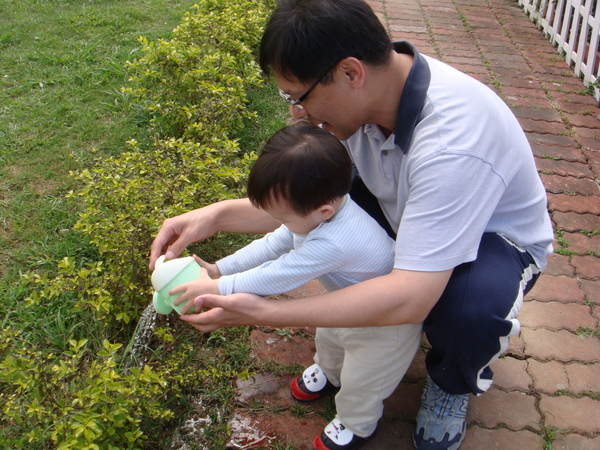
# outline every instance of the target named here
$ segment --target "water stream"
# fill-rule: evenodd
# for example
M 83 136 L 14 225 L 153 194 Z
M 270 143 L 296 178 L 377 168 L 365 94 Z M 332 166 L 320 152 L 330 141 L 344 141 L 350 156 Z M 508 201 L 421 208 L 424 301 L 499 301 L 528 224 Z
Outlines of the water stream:
M 148 344 L 153 335 L 158 314 L 152 301 L 145 309 L 141 315 L 134 333 L 125 352 L 125 365 L 127 368 L 135 366 L 142 367 L 147 361 L 149 352 L 148 349 Z
M 220 423 L 224 420 L 225 413 L 221 406 L 217 407 L 213 404 L 205 404 L 202 396 L 198 395 L 193 401 L 194 407 L 183 424 L 173 431 L 173 442 L 169 449 L 185 450 L 193 448 L 211 449 L 210 435 L 204 431 L 214 426 L 213 421 Z M 133 335 L 128 345 L 123 358 L 125 370 L 135 367 L 142 368 L 153 353 L 150 345 L 158 321 L 158 326 L 168 325 L 172 319 L 168 315 L 158 314 L 152 301 L 144 310 L 141 315 Z M 236 440 L 231 440 L 231 448 L 250 448 L 245 446 L 241 447 Z M 252 436 L 243 435 L 243 439 L 248 439 L 252 440 Z M 239 431 L 235 438 L 239 440 Z M 262 442 L 262 438 L 255 443 Z

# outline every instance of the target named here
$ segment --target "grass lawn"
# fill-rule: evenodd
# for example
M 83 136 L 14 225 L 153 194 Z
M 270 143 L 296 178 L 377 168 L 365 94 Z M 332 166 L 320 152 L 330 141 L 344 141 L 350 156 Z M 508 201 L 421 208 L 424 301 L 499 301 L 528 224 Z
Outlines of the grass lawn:
M 76 206 L 63 197 L 73 185 L 68 171 L 80 169 L 72 154 L 85 163 L 93 149 L 105 155 L 120 153 L 124 148 L 124 142 L 132 137 L 142 141 L 147 128 L 144 115 L 130 104 L 120 89 L 126 82 L 125 61 L 139 56 L 137 38 L 142 35 L 151 40 L 168 36 L 194 0 L 0 0 L 0 270 L 1 278 L 0 291 L 5 296 L 17 284 L 19 271 L 51 269 L 63 256 L 82 256 L 91 250 L 69 231 L 76 218 Z
M 59 262 L 66 256 L 82 265 L 102 259 L 93 245 L 72 229 L 83 206 L 67 193 L 79 187 L 69 172 L 78 173 L 99 158 L 121 154 L 130 138 L 142 143 L 153 143 L 148 118 L 141 108 L 120 89 L 128 83 L 124 62 L 143 56 L 138 39 L 142 35 L 150 41 L 167 38 L 196 0 L 0 0 L 0 333 L 0 407 L 6 414 L 0 417 L 0 443 L 22 439 L 30 449 L 56 448 L 61 438 L 52 437 L 53 430 L 68 434 L 76 426 L 84 433 L 95 433 L 92 423 L 97 410 L 104 424 L 132 419 L 131 407 L 156 384 L 129 369 L 139 363 L 164 374 L 170 389 L 160 404 L 177 413 L 172 417 L 157 417 L 140 425 L 147 437 L 143 448 L 166 448 L 175 439 L 173 431 L 191 417 L 211 416 L 211 428 L 182 440 L 203 449 L 200 438 L 210 445 L 227 440 L 227 416 L 233 392 L 230 375 L 258 369 L 249 361 L 249 326 L 200 335 L 177 319 L 161 316 L 143 346 L 146 352 L 143 357 L 123 350 L 134 342 L 137 317 L 119 329 L 108 329 L 82 309 L 76 307 L 78 288 L 62 290 L 59 304 L 48 301 L 28 308 L 24 299 L 35 291 L 23 281 L 23 274 L 55 277 Z M 261 118 L 238 135 L 242 146 L 253 150 L 283 123 L 287 110 L 283 102 L 271 102 L 278 95 L 272 85 L 249 92 L 251 106 Z M 206 259 L 215 259 L 248 242 L 248 237 L 225 235 L 208 243 Z M 143 383 L 141 390 L 128 390 L 137 383 Z M 284 373 L 291 368 L 274 367 Z M 202 398 L 202 409 L 196 401 Z

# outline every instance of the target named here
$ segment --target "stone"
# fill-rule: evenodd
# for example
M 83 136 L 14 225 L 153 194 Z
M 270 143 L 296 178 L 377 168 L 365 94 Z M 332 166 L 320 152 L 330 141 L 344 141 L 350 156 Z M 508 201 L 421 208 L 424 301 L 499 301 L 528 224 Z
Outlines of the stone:
M 480 396 L 471 398 L 467 416 L 467 422 L 476 422 L 486 428 L 494 428 L 502 426 L 514 431 L 521 430 L 525 428 L 539 428 L 540 416 L 535 407 L 536 400 L 534 396 L 517 391 L 509 392 L 504 392 L 498 389 L 493 388 Z
M 568 434 L 555 438 L 553 442 L 552 442 L 554 450 L 596 450 L 600 449 L 600 436 L 593 438 L 588 437 L 575 434 Z
M 279 380 L 276 376 L 269 374 L 259 374 L 252 375 L 248 380 L 235 379 L 234 384 L 237 390 L 237 394 L 235 398 L 236 401 L 242 403 L 247 403 L 255 397 L 276 394 L 280 387 Z
M 569 382 L 569 390 L 579 394 L 586 393 L 600 394 L 600 362 L 596 362 L 591 364 L 585 364 L 573 363 L 565 365 L 565 369 Z
M 600 341 L 597 337 L 585 336 L 578 336 L 566 330 L 552 331 L 544 329 L 529 329 L 525 328 L 521 330 L 521 336 L 525 343 L 525 353 L 543 359 L 552 359 L 564 362 L 572 361 L 587 362 L 592 362 L 600 360 Z
M 556 301 L 565 303 L 572 302 L 576 302 L 583 303 L 584 299 L 584 294 L 579 285 L 577 279 L 564 276 L 551 276 L 542 274 L 534 286 L 528 294 L 527 300 L 550 301 Z
M 531 378 L 527 372 L 527 361 L 517 359 L 510 357 L 503 357 L 492 363 L 491 368 L 494 373 L 494 386 L 498 387 L 504 390 L 513 390 L 528 391 L 532 382 Z
M 569 380 L 564 364 L 555 361 L 541 362 L 532 358 L 528 360 L 528 372 L 533 380 L 533 385 L 536 390 L 550 394 L 567 389 L 569 386 Z
M 587 397 L 578 398 L 562 395 L 555 397 L 550 397 L 543 394 L 540 401 L 540 410 L 544 416 L 546 427 L 552 427 L 561 430 L 566 429 L 575 431 L 581 433 L 597 433 L 599 424 L 598 419 L 600 416 L 600 401 L 594 400 Z
M 459 449 L 464 450 L 489 450 L 496 449 L 500 450 L 515 449 L 539 449 L 543 448 L 543 437 L 528 430 L 522 430 L 514 432 L 505 428 L 490 429 L 486 429 L 475 426 L 470 426 L 467 430 L 465 440 Z
M 575 331 L 582 327 L 586 327 L 595 328 L 596 320 L 592 317 L 590 307 L 586 305 L 574 303 L 544 302 L 532 301 L 524 302 L 524 304 L 518 316 L 522 326 L 532 328 L 545 328 L 555 330 L 559 330 L 563 329 Z
M 574 270 L 570 263 L 570 257 L 554 253 L 548 258 L 548 264 L 544 270 L 543 274 L 554 276 L 564 275 L 570 277 L 574 277 Z M 578 217 L 580 215 L 574 215 Z M 528 297 L 526 295 L 526 300 Z
M 592 279 L 596 279 L 600 278 L 600 258 L 593 256 L 580 256 L 574 255 L 571 260 L 571 264 L 575 269 L 577 274 L 583 278 Z M 599 225 L 595 228 L 600 228 L 600 223 Z M 600 222 L 600 217 L 598 219 Z

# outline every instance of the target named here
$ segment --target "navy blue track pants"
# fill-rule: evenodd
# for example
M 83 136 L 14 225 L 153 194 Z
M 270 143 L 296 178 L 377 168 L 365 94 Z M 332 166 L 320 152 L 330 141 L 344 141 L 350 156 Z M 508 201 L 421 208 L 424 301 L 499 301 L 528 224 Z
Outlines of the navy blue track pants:
M 427 371 L 432 380 L 446 392 L 453 394 L 481 394 L 491 386 L 493 373 L 488 366 L 506 350 L 510 336 L 518 335 L 521 327 L 516 317 L 523 301 L 523 297 L 533 286 L 539 275 L 539 271 L 530 254 L 521 250 L 496 233 L 485 233 L 482 237 L 476 260 L 456 267 L 443 294 L 426 319 L 423 328 L 431 347 L 426 356 Z M 380 223 L 390 236 L 395 238 L 395 234 L 388 223 L 375 198 L 368 190 L 358 176 L 354 181 L 350 194 L 353 199 Z
M 516 316 L 522 305 L 523 297 L 533 286 L 540 272 L 530 254 L 519 249 L 497 234 L 487 233 L 482 237 L 476 260 L 456 267 L 443 294 L 424 322 L 424 331 L 431 346 L 426 356 L 427 371 L 432 380 L 446 392 L 453 394 L 483 393 L 490 387 L 493 373 L 488 366 L 506 350 L 510 336 L 519 335 L 520 325 Z

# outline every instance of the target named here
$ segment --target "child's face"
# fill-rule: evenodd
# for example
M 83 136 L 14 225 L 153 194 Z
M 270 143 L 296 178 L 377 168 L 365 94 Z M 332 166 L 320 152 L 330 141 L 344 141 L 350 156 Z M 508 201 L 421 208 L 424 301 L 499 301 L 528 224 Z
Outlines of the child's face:
M 325 205 L 311 212 L 306 216 L 298 215 L 285 201 L 280 200 L 273 201 L 263 210 L 275 219 L 285 225 L 292 232 L 298 234 L 307 234 L 314 229 L 321 223 L 329 219 L 335 212 L 330 205 Z

